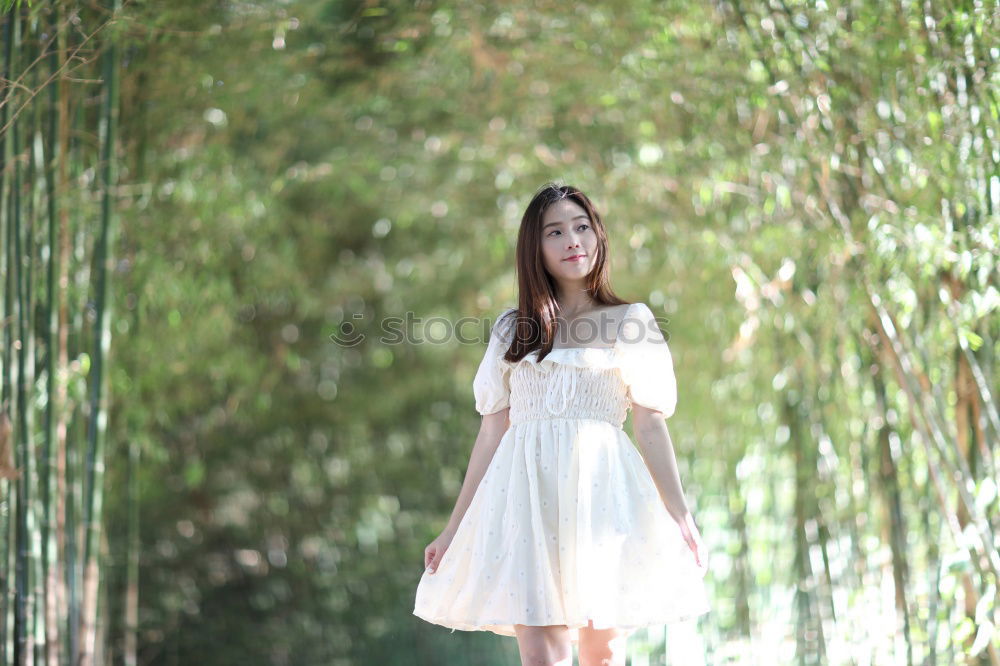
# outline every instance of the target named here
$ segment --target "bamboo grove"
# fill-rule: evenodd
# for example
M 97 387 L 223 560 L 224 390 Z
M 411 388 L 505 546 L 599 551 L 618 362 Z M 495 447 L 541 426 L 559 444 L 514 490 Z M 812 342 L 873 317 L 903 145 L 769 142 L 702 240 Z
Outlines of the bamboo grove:
M 606 1 L 589 3 L 294 0 L 280 3 L 4 1 L 0 108 L 0 365 L 0 656 L 9 664 L 516 664 L 516 650 L 497 637 L 435 631 L 409 615 L 422 552 L 452 504 L 475 430 L 467 389 L 481 349 L 332 345 L 331 334 L 354 313 L 491 313 L 516 300 L 511 271 L 516 214 L 535 185 L 557 176 L 598 194 L 611 236 L 616 290 L 667 314 L 682 396 L 670 425 L 694 513 L 715 561 L 708 578 L 716 608 L 699 626 L 703 663 L 1000 665 L 1000 539 L 998 351 L 1000 347 L 1000 77 L 997 2 Z M 679 634 L 649 631 L 630 640 L 632 664 L 673 664 Z
M 5 664 L 100 664 L 103 637 L 99 623 L 104 453 L 107 421 L 106 364 L 110 341 L 109 274 L 113 238 L 118 56 L 116 45 L 103 34 L 82 35 L 77 25 L 105 26 L 116 5 L 86 9 L 57 3 L 5 4 L 3 26 L 3 94 L 0 127 L 2 178 L 3 369 L 0 458 L 3 473 L 3 614 L 0 629 L 0 653 Z M 93 77 L 98 86 L 72 84 L 79 77 Z
M 735 273 L 752 338 L 769 335 L 774 348 L 775 420 L 787 435 L 785 447 L 795 469 L 792 510 L 795 553 L 797 653 L 830 656 L 827 646 L 851 642 L 843 633 L 846 608 L 835 591 L 891 580 L 899 642 L 893 651 L 895 663 L 999 663 L 996 602 L 1000 571 L 997 445 L 1000 435 L 996 368 L 1000 182 L 997 83 L 996 5 L 908 4 L 867 8 L 839 6 L 832 21 L 810 21 L 800 7 L 780 2 L 766 7 L 735 1 L 724 6 L 732 29 L 745 44 L 774 103 L 748 112 L 760 141 L 782 145 L 779 153 L 754 157 L 748 181 L 774 184 L 776 195 L 793 193 L 788 219 L 823 237 L 827 256 L 820 262 L 811 243 L 770 275 L 745 253 Z M 872 560 L 863 535 L 870 529 L 888 549 L 874 579 L 854 565 L 837 571 L 836 553 L 850 543 L 848 561 Z M 811 307 L 825 291 L 834 310 Z M 854 64 L 874 61 L 879 67 L 861 71 Z M 770 331 L 761 324 L 773 315 Z

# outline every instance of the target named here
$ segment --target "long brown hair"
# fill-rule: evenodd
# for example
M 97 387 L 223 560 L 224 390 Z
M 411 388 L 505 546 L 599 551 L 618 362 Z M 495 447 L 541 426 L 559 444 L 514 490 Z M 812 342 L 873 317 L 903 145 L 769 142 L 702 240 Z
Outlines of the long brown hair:
M 589 198 L 578 188 L 568 185 L 559 185 L 550 182 L 545 184 L 536 192 L 522 216 L 516 247 L 516 270 L 519 288 L 518 308 L 508 315 L 516 318 L 513 340 L 503 359 L 515 363 L 534 350 L 539 350 L 538 360 L 544 359 L 553 347 L 557 319 L 560 311 L 556 295 L 556 282 L 544 267 L 541 245 L 543 215 L 548 207 L 559 200 L 568 199 L 578 204 L 586 211 L 598 240 L 597 253 L 593 269 L 586 278 L 586 287 L 589 296 L 600 305 L 621 305 L 629 303 L 616 295 L 609 284 L 609 245 L 604 224 L 601 216 Z

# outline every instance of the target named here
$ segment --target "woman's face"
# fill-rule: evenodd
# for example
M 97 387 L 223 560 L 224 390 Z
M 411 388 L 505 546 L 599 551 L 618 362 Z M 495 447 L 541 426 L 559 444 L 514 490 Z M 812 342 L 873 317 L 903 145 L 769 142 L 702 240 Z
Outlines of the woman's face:
M 562 199 L 549 206 L 543 214 L 542 227 L 542 249 L 544 266 L 560 285 L 570 286 L 582 283 L 594 266 L 598 245 L 597 235 L 584 208 L 572 200 Z M 576 259 L 569 259 L 577 255 L 585 255 Z

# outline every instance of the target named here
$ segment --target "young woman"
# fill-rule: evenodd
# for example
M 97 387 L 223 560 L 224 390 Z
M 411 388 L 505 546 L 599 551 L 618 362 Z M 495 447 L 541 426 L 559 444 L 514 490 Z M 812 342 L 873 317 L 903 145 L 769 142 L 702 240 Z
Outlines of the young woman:
M 575 187 L 549 184 L 538 191 L 524 212 L 517 241 L 518 309 L 508 308 L 498 317 L 473 382 L 476 409 L 483 417 L 459 497 L 446 528 L 425 550 L 425 570 L 417 589 L 413 613 L 426 621 L 455 629 L 487 631 L 517 637 L 522 664 L 572 665 L 572 643 L 577 642 L 581 666 L 625 665 L 625 640 L 636 628 L 694 618 L 710 610 L 703 580 L 707 567 L 705 548 L 685 500 L 665 419 L 675 412 L 676 386 L 671 353 L 648 305 L 619 299 L 608 286 L 608 241 L 602 219 L 587 196 Z M 621 428 L 630 407 L 640 452 Z

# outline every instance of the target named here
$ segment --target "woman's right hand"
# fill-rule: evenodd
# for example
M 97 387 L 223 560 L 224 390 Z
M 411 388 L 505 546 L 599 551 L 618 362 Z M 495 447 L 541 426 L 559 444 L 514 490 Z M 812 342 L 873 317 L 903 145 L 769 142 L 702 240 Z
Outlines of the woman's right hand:
M 426 547 L 424 552 L 425 568 L 427 573 L 432 574 L 436 571 L 441 559 L 452 541 L 454 534 L 451 530 L 446 529 Z

